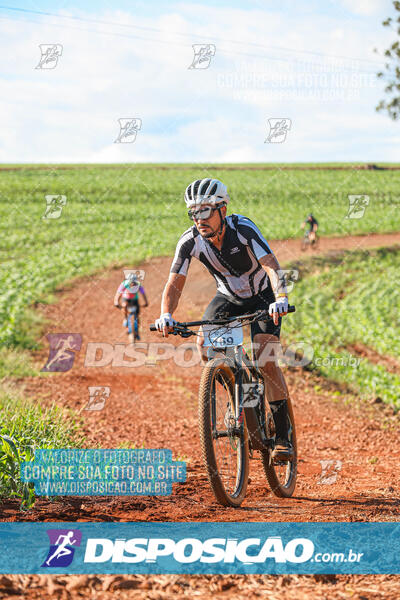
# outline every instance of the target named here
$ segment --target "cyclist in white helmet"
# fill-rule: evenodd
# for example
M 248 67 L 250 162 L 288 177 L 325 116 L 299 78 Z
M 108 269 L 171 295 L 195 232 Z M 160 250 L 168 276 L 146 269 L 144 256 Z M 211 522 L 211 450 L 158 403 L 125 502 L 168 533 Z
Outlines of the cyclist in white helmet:
M 259 362 L 265 381 L 268 398 L 274 419 L 276 432 L 275 458 L 287 460 L 293 453 L 289 440 L 287 399 L 288 391 L 282 372 L 277 362 L 280 347 L 279 336 L 282 316 L 288 313 L 288 297 L 285 283 L 278 261 L 257 226 L 248 218 L 238 214 L 226 215 L 229 198 L 226 186 L 219 180 L 207 178 L 197 180 L 187 187 L 185 197 L 189 217 L 194 221 L 194 225 L 184 232 L 178 242 L 169 277 L 163 292 L 160 317 L 156 322 L 157 329 L 166 336 L 175 322 L 172 316 L 178 305 L 192 257 L 201 261 L 215 278 L 218 290 L 203 315 L 203 319 L 213 319 L 223 316 L 236 316 L 261 309 L 268 309 L 273 320 L 256 322 L 251 325 L 257 358 L 268 353 L 268 360 Z M 197 342 L 202 359 L 207 361 L 207 353 L 203 347 L 204 338 L 199 334 Z
M 129 273 L 117 289 L 114 299 L 114 306 L 117 308 L 123 308 L 124 314 L 123 326 L 126 327 L 128 324 L 128 306 L 136 306 L 136 316 L 138 332 L 137 333 L 137 339 L 140 339 L 139 330 L 139 318 L 140 312 L 139 293 L 142 295 L 145 302 L 144 307 L 147 307 L 149 303 L 143 286 L 140 283 L 139 279 L 135 273 Z M 123 301 L 120 303 L 121 296 Z

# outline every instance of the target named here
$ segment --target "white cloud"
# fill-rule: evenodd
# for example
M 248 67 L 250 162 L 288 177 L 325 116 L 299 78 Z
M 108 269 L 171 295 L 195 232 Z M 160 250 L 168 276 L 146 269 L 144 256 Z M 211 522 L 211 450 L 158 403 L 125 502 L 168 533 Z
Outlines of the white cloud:
M 61 28 L 45 22 L 34 25 L 20 21 L 0 21 L 0 129 L 0 162 L 53 162 L 206 161 L 368 160 L 377 147 L 380 154 L 375 160 L 393 160 L 395 130 L 389 120 L 375 114 L 374 107 L 381 94 L 380 82 L 364 82 L 351 80 L 354 68 L 374 73 L 374 64 L 366 62 L 354 63 L 300 52 L 305 49 L 328 54 L 379 60 L 370 53 L 373 44 L 385 43 L 385 33 L 374 20 L 375 40 L 365 25 L 358 30 L 340 17 L 317 16 L 300 20 L 278 12 L 207 8 L 208 27 L 198 20 L 198 5 L 188 4 L 180 11 L 145 20 L 119 11 L 100 16 L 102 20 L 162 29 L 166 33 L 82 24 L 83 29 L 117 31 L 139 37 L 116 37 L 68 28 L 66 21 Z M 217 51 L 208 70 L 188 70 L 193 54 L 192 43 L 201 42 L 203 31 L 215 39 Z M 292 118 L 293 128 L 284 144 L 265 144 L 267 117 Z M 34 70 L 40 55 L 38 45 L 47 42 L 62 43 L 63 53 L 55 70 Z M 120 117 L 139 117 L 144 121 L 134 144 L 114 144 Z M 243 38 L 268 47 L 232 43 Z M 174 32 L 194 32 L 188 38 L 176 36 Z M 286 48 L 297 48 L 299 53 L 289 52 Z M 374 148 L 365 141 L 374 138 Z
M 391 0 L 340 0 L 341 4 L 347 9 L 353 13 L 365 16 L 376 15 L 380 14 L 381 16 L 385 18 L 390 15 L 393 11 L 393 6 Z

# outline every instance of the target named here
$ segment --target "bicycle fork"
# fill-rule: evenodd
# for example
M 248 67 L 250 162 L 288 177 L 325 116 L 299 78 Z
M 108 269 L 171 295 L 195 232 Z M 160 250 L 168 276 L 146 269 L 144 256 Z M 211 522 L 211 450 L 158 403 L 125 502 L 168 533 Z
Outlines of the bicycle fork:
M 236 346 L 234 349 L 235 378 L 235 423 L 238 434 L 240 435 L 243 433 L 244 423 L 243 389 L 242 364 L 242 346 Z

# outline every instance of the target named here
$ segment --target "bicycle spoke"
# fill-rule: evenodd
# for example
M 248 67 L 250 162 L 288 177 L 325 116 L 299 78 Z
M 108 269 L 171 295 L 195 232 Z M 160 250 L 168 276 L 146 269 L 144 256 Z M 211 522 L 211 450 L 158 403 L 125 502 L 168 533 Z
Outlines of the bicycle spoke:
M 221 381 L 221 375 L 218 379 L 213 381 L 213 390 L 214 408 L 211 412 L 215 411 L 216 439 L 214 439 L 214 446 L 218 472 L 226 491 L 230 494 L 234 494 L 237 488 L 238 482 L 238 463 L 240 451 L 240 438 L 235 434 L 236 426 L 232 404 L 232 400 L 228 386 Z

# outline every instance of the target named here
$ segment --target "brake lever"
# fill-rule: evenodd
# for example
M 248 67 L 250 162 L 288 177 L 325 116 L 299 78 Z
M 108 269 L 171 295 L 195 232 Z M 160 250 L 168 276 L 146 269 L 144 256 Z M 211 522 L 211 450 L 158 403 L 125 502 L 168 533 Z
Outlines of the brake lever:
M 186 328 L 175 325 L 174 329 L 171 333 L 174 335 L 179 335 L 184 338 L 187 338 L 193 335 L 196 335 L 196 333 L 186 329 Z
M 180 334 L 182 336 L 180 337 L 187 338 L 197 334 L 193 333 L 195 332 L 189 331 L 185 331 Z

